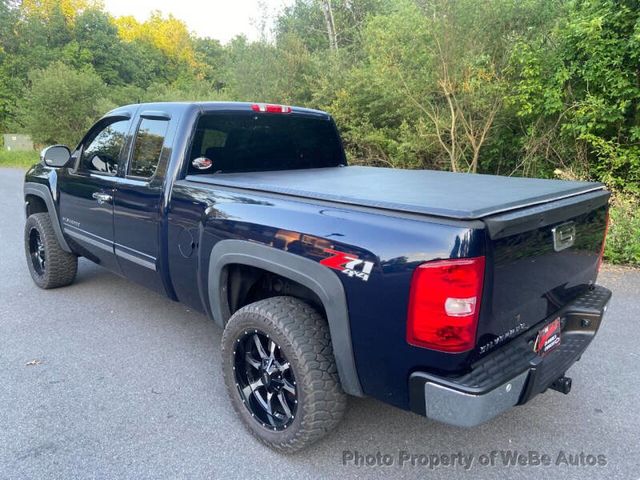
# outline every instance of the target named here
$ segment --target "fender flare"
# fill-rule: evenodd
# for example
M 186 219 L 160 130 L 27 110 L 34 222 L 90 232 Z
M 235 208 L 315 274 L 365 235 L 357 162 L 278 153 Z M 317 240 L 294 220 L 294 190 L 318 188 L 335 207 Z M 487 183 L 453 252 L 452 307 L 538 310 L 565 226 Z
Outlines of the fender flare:
M 24 196 L 33 195 L 40 198 L 45 202 L 49 216 L 50 216 L 54 231 L 61 248 L 68 253 L 73 253 L 66 240 L 64 237 L 59 220 L 57 211 L 52 194 L 48 186 L 39 183 L 31 182 L 25 182 L 24 187 Z
M 224 274 L 226 265 L 239 264 L 251 266 L 265 270 L 297 282 L 313 291 L 321 300 L 327 316 L 337 368 L 342 387 L 346 393 L 357 396 L 363 396 L 354 358 L 346 297 L 343 286 L 336 274 L 312 260 L 268 246 L 247 241 L 230 239 L 220 241 L 213 247 L 209 261 L 208 284 L 208 298 L 214 321 L 223 327 L 231 315 L 228 304 L 226 278 Z

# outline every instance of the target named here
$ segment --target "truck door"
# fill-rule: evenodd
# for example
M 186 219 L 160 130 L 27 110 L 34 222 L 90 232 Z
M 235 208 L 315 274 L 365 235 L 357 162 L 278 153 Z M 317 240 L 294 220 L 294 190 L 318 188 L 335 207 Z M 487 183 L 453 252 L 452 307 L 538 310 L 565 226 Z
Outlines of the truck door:
M 126 277 L 160 293 L 166 294 L 161 275 L 161 243 L 163 212 L 163 192 L 167 168 L 171 154 L 172 133 L 175 122 L 168 112 L 153 111 L 143 112 L 139 116 L 133 136 L 130 156 L 116 185 L 114 196 L 114 219 L 115 253 L 122 272 Z
M 87 256 L 106 268 L 119 273 L 119 268 L 115 258 L 114 249 L 113 220 L 113 198 L 119 166 L 123 158 L 130 121 L 128 117 L 105 117 L 90 130 L 73 155 L 78 158 L 75 168 L 62 170 L 58 181 L 60 194 L 59 203 L 60 215 L 63 231 L 85 250 Z

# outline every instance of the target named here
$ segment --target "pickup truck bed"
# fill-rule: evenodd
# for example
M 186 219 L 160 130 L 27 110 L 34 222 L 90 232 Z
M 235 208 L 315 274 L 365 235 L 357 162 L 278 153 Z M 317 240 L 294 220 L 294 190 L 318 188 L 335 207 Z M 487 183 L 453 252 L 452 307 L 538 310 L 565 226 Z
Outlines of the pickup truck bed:
M 189 175 L 186 180 L 220 186 L 245 189 L 375 208 L 443 217 L 451 219 L 470 220 L 570 197 L 597 190 L 602 190 L 604 186 L 598 183 L 509 177 L 424 170 L 406 170 L 357 166 L 281 171 L 247 172 L 223 174 Z

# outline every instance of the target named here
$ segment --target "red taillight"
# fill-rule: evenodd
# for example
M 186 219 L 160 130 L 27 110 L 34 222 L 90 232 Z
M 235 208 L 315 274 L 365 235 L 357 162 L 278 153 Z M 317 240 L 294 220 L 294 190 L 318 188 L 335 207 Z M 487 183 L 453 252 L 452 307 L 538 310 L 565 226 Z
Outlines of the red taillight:
M 256 112 L 269 113 L 291 113 L 292 109 L 288 106 L 271 104 L 252 104 L 252 110 Z
M 472 349 L 475 345 L 478 318 L 480 307 L 485 267 L 485 257 L 478 257 L 469 259 L 461 259 L 429 262 L 419 266 L 413 274 L 410 294 L 407 327 L 407 340 L 409 344 L 447 352 L 464 352 Z
M 608 232 L 610 224 L 610 220 L 609 211 L 607 211 L 606 215 L 604 236 L 602 242 L 601 248 L 598 260 L 597 268 L 597 272 L 599 272 L 602 264 L 605 249 L 606 243 L 606 239 Z

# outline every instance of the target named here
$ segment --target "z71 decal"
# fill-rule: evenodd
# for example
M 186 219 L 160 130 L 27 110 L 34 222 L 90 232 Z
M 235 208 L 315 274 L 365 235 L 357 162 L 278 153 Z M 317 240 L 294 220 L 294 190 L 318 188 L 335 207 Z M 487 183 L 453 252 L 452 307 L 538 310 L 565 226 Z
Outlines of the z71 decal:
M 326 248 L 324 252 L 332 255 L 320 261 L 320 264 L 325 266 L 342 272 L 350 277 L 355 277 L 364 281 L 368 280 L 374 265 L 373 262 L 362 260 L 355 255 Z

